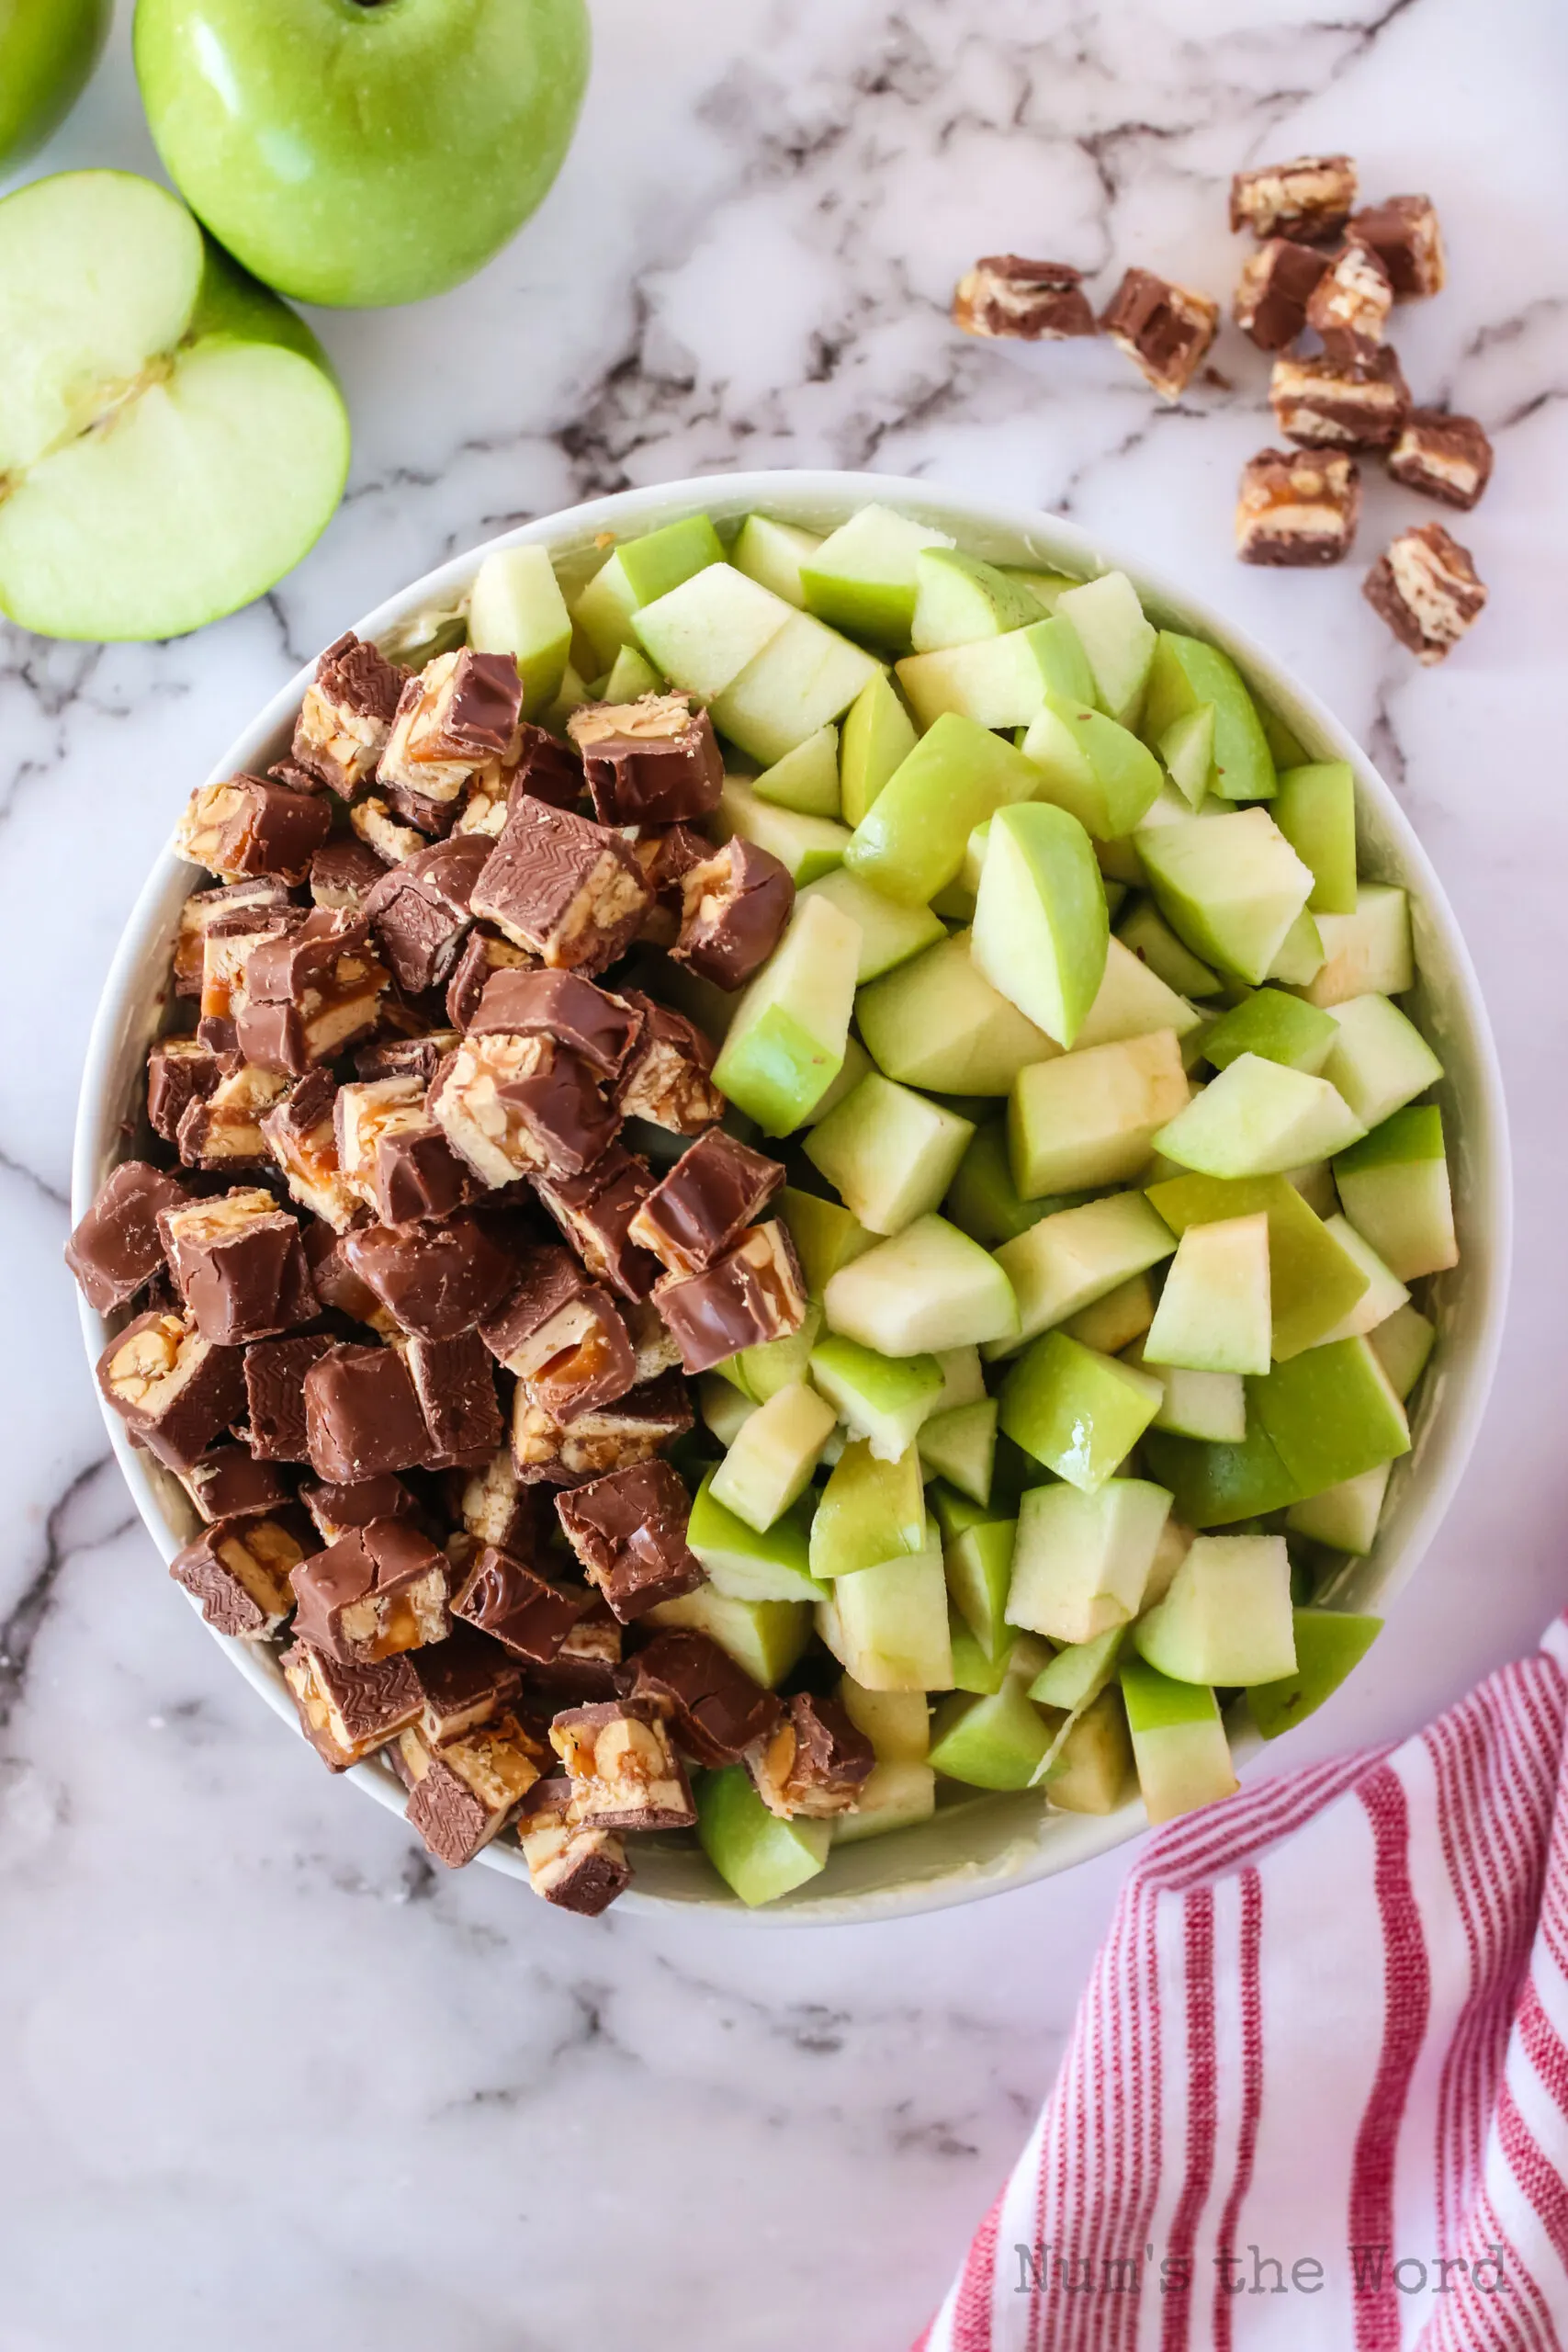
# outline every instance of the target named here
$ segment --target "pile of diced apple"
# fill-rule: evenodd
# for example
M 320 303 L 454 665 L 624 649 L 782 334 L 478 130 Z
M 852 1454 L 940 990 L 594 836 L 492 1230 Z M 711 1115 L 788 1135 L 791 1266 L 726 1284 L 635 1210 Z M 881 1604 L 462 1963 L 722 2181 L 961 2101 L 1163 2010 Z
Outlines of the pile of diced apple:
M 1123 574 L 1086 582 L 988 564 L 895 511 L 871 506 L 826 537 L 751 515 L 728 548 L 703 517 L 620 548 L 577 599 L 563 695 L 681 688 L 705 704 L 732 756 L 719 828 L 774 852 L 799 888 L 792 922 L 773 960 L 738 1000 L 667 967 L 661 983 L 722 1042 L 716 1075 L 750 1134 L 775 1139 L 791 1174 L 781 1202 L 812 1300 L 806 1329 L 704 1377 L 703 1418 L 725 1453 L 701 1481 L 689 1533 L 711 1583 L 657 1616 L 705 1630 L 765 1683 L 779 1683 L 819 1641 L 844 1669 L 839 1692 L 880 1758 L 862 1806 L 833 1823 L 774 1821 L 734 1767 L 702 1802 L 704 1844 L 745 1900 L 768 1900 L 822 1869 L 829 1848 L 929 1816 L 942 1781 L 1105 1813 L 1138 1787 L 1156 1822 L 1225 1795 L 1235 1784 L 1222 1711 L 1239 1692 L 1266 1737 L 1318 1706 L 1367 1649 L 1379 1622 L 1322 1605 L 1352 1557 L 1371 1551 L 1435 1329 L 1409 1286 L 1457 1262 L 1434 1051 L 1399 1003 L 1416 981 L 1406 892 L 1359 877 L 1352 771 L 1313 759 L 1214 646 L 1151 625 Z

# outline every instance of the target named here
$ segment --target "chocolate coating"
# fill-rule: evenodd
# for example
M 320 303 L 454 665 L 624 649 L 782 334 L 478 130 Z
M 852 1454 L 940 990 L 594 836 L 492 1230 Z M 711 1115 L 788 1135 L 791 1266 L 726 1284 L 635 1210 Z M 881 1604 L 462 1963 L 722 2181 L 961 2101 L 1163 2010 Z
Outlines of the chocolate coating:
M 479 1552 L 453 1602 L 454 1612 L 469 1624 L 483 1631 L 514 1655 L 537 1665 L 553 1660 L 575 1625 L 593 1605 L 592 1594 L 552 1582 L 529 1565 L 502 1550 L 487 1545 Z
M 588 1575 L 622 1623 L 633 1621 L 661 1601 L 679 1597 L 705 1581 L 705 1572 L 685 1543 L 691 1501 L 678 1475 L 664 1462 L 657 1460 L 615 1472 L 558 1497 L 557 1509 L 561 1526 Z
M 653 1251 L 671 1272 L 686 1275 L 705 1270 L 732 1247 L 785 1182 L 783 1167 L 714 1126 L 698 1139 L 647 1197 L 632 1226 L 633 1238 Z
M 585 775 L 598 820 L 610 825 L 668 824 L 703 819 L 717 808 L 724 779 L 723 758 L 707 711 L 693 711 L 684 695 L 649 695 L 632 704 L 590 706 L 572 714 L 568 729 L 583 757 Z
M 340 1346 L 311 1367 L 305 1379 L 308 1450 L 316 1476 L 329 1485 L 345 1486 L 424 1464 L 431 1451 L 429 1434 L 409 1368 L 402 1355 L 392 1348 Z
M 669 954 L 716 985 L 732 992 L 745 984 L 772 955 L 788 922 L 795 899 L 795 886 L 783 862 L 757 844 L 735 837 L 707 861 L 689 870 L 682 880 L 682 918 L 679 935 Z
M 475 914 L 494 921 L 508 937 L 554 967 L 601 972 L 624 954 L 635 936 L 651 898 L 632 849 L 619 834 L 525 795 L 513 805 L 472 895 Z
M 762 1688 L 714 1641 L 698 1633 L 671 1629 L 660 1631 L 631 1662 L 628 1671 L 630 1696 L 651 1700 L 671 1716 L 677 1744 L 698 1764 L 713 1770 L 739 1759 L 754 1741 L 765 1737 L 780 1720 L 783 1706 L 774 1693 Z
M 473 1329 L 495 1308 L 515 1279 L 513 1267 L 471 1213 L 458 1212 L 444 1222 L 361 1226 L 344 1235 L 344 1252 L 349 1266 L 388 1309 L 404 1331 L 430 1340 L 452 1339 Z
M 160 1212 L 186 1204 L 192 1196 L 177 1181 L 142 1160 L 127 1160 L 111 1171 L 65 1245 L 64 1260 L 91 1307 L 106 1315 L 129 1303 L 164 1264 L 164 1250 L 158 1224 Z
M 601 1077 L 614 1078 L 621 1069 L 637 1041 L 641 1025 L 639 1014 L 629 1002 L 601 989 L 575 972 L 546 969 L 500 971 L 490 978 L 467 1025 L 470 1035 L 494 1032 L 547 1036 L 576 1055 Z
M 309 1456 L 304 1384 L 306 1374 L 335 1344 L 330 1338 L 314 1334 L 257 1342 L 245 1350 L 244 1371 L 251 1452 L 259 1462 L 306 1462 Z

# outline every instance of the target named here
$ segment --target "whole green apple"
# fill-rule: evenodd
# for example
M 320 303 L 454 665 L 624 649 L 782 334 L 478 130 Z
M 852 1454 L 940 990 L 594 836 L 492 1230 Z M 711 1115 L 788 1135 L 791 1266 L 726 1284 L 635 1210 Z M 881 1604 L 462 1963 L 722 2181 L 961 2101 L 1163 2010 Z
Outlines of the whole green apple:
M 543 198 L 565 158 L 585 87 L 591 39 L 584 0 L 138 0 L 134 29 L 136 67 L 152 132 L 167 169 L 200 220 L 257 277 L 297 299 L 334 306 L 378 306 L 417 300 L 456 286 L 494 255 Z
M 103 47 L 111 18 L 113 0 L 0 0 L 0 167 L 8 167 L 41 144 L 69 112 L 86 84 Z

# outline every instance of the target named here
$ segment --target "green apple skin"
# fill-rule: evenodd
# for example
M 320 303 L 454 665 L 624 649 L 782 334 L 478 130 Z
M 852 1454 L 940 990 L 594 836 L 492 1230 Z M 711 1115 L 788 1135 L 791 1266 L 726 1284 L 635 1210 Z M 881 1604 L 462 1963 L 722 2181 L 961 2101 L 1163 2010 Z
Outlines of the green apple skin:
M 112 18 L 112 0 L 0 0 L 0 169 L 8 169 L 41 146 L 74 106 L 98 61 Z
M 298 299 L 330 306 L 375 307 L 420 300 L 461 284 L 506 243 L 550 188 L 570 141 L 587 81 L 591 40 L 585 0 L 137 0 L 133 49 L 143 103 L 161 158 L 193 209 L 256 277 Z

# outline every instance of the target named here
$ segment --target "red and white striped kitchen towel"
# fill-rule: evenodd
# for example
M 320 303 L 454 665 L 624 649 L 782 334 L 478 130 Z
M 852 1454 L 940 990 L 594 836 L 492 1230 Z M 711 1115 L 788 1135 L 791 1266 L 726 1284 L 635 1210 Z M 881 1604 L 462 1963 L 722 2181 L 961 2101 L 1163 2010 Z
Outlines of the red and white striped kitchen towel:
M 1058 2079 L 1026 2149 L 918 2352 L 1553 2352 L 1568 2327 L 1568 1788 L 1564 1776 L 1568 1617 L 1532 1657 L 1497 1672 L 1416 1737 L 1260 1785 L 1161 1831 L 1131 1875 L 1080 2007 Z

